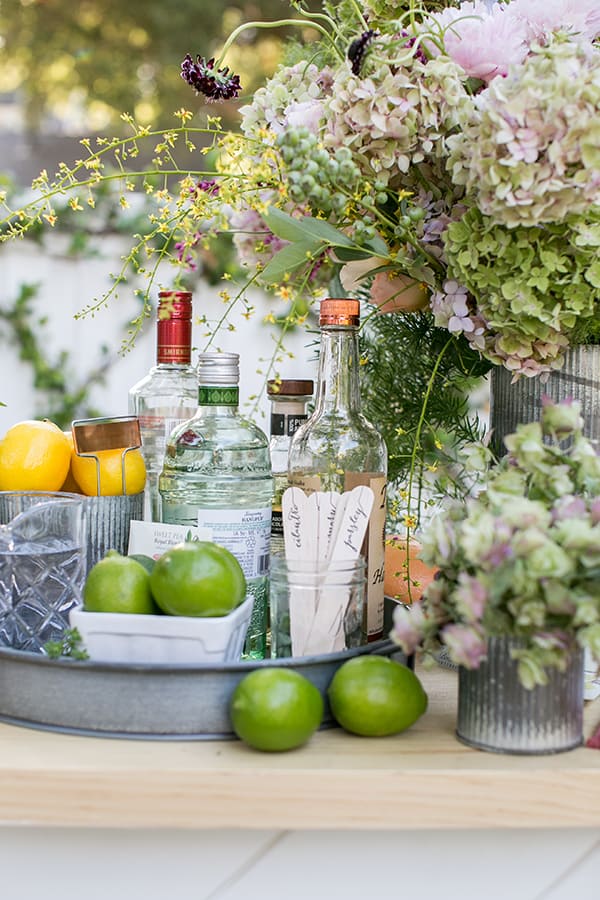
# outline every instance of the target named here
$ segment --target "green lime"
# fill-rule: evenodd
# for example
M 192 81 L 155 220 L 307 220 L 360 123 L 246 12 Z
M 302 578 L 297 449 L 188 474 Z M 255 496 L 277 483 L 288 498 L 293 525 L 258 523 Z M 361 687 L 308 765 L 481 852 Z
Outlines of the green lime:
M 125 613 L 132 614 L 153 614 L 157 612 L 150 589 L 149 576 L 145 568 L 136 560 L 121 555 L 115 551 L 109 551 L 105 557 L 93 566 L 88 575 L 83 590 L 83 606 L 85 610 L 92 612 Z
M 299 747 L 307 741 L 319 726 L 322 719 L 324 706 L 321 693 L 308 679 L 293 670 L 273 667 L 254 670 L 239 682 L 232 695 L 229 710 L 234 730 L 238 737 L 253 748 L 264 751 L 285 751 Z
M 130 559 L 133 559 L 141 564 L 145 568 L 148 573 L 151 573 L 155 565 L 155 560 L 151 557 L 144 554 L 131 554 L 127 557 Z
M 150 577 L 151 591 L 158 606 L 167 614 L 180 616 L 203 617 L 218 617 L 226 615 L 242 603 L 246 594 L 246 581 L 240 565 L 234 556 L 225 548 L 212 542 L 194 541 L 176 545 L 164 553 L 156 562 Z
M 327 692 L 333 716 L 344 729 L 355 734 L 366 736 L 384 736 L 399 733 L 414 724 L 426 712 L 428 700 L 420 681 L 411 669 L 389 658 L 373 655 L 365 655 L 348 660 L 335 672 Z

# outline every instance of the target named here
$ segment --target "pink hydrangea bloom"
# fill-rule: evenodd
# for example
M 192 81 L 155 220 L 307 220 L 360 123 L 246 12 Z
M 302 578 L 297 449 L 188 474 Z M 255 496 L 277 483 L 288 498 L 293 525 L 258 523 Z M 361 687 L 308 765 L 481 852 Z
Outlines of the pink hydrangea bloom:
M 305 127 L 314 134 L 319 134 L 319 128 L 326 115 L 326 111 L 322 100 L 318 99 L 309 99 L 304 101 L 290 104 L 285 114 L 286 121 L 287 126 L 294 129 Z
M 486 587 L 479 579 L 461 571 L 458 577 L 458 585 L 454 592 L 454 598 L 460 613 L 464 618 L 468 622 L 474 623 L 481 620 L 488 598 L 488 592 Z
M 400 645 L 407 655 L 414 653 L 422 641 L 425 629 L 425 622 L 421 604 L 417 601 L 409 608 L 399 604 L 394 611 L 393 620 L 393 628 L 390 634 L 391 639 Z
M 480 628 L 470 625 L 450 624 L 445 627 L 441 634 L 443 642 L 448 648 L 452 661 L 459 665 L 469 669 L 476 669 L 487 654 L 487 639 Z
M 444 41 L 446 52 L 451 59 L 462 67 L 468 76 L 488 82 L 499 75 L 506 75 L 510 66 L 522 63 L 528 51 L 528 24 L 521 18 L 512 14 L 512 8 L 497 4 L 490 7 L 481 0 L 473 2 L 463 2 L 458 9 L 452 8 L 433 15 L 425 22 L 425 26 L 434 33 L 444 28 Z M 439 49 L 427 41 L 427 49 L 435 55 L 439 55 Z

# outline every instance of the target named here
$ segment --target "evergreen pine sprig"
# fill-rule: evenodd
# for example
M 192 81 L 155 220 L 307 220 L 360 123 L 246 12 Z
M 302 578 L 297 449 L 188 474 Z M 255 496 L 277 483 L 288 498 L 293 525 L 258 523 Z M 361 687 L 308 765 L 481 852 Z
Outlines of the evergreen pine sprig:
M 363 409 L 367 418 L 376 423 L 387 444 L 389 463 L 388 477 L 391 484 L 404 494 L 405 508 L 401 520 L 405 527 L 414 529 L 418 523 L 420 505 L 417 498 L 422 493 L 424 480 L 443 482 L 445 492 L 452 492 L 452 481 L 460 491 L 460 469 L 455 461 L 458 445 L 478 441 L 483 430 L 469 404 L 469 392 L 486 373 L 491 366 L 468 346 L 462 337 L 450 337 L 445 329 L 436 328 L 428 314 L 397 314 L 391 315 L 372 315 L 361 332 L 362 350 L 366 363 L 362 371 Z

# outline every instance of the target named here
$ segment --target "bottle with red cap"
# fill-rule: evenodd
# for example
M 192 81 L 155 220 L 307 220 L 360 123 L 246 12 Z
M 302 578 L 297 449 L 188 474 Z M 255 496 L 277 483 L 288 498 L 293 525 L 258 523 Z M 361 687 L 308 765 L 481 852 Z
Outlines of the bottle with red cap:
M 358 338 L 360 319 L 360 304 L 358 300 L 329 298 L 320 303 L 320 321 L 321 337 L 314 413 L 295 433 L 289 449 L 288 474 L 290 483 L 307 491 L 348 491 L 359 485 L 368 485 L 374 490 L 375 499 L 363 548 L 367 569 L 367 594 L 363 629 L 365 640 L 378 640 L 383 634 L 385 518 L 386 510 L 387 450 L 382 436 L 361 412 L 360 387 L 360 358 Z
M 146 504 L 144 518 L 157 522 L 161 522 L 161 501 L 158 489 L 158 478 L 162 469 L 167 440 L 174 428 L 191 417 L 196 410 L 198 401 L 198 378 L 196 370 L 191 364 L 192 328 L 192 294 L 185 291 L 165 290 L 159 292 L 159 301 L 157 313 L 157 344 L 156 365 L 152 367 L 146 376 L 129 390 L 129 413 L 139 417 L 143 454 L 147 471 Z

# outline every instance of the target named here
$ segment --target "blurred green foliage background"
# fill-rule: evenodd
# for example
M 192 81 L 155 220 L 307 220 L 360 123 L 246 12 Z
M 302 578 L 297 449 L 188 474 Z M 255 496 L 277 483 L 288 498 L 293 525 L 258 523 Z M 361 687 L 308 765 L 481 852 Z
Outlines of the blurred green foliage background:
M 5 132 L 18 117 L 19 130 L 29 147 L 42 146 L 49 135 L 79 136 L 94 134 L 119 134 L 125 127 L 119 116 L 126 111 L 143 124 L 170 127 L 174 110 L 184 107 L 197 112 L 202 104 L 180 77 L 180 64 L 186 53 L 208 57 L 218 54 L 225 37 L 241 23 L 296 16 L 286 0 L 117 0 L 0 0 L 0 130 Z M 287 28 L 263 30 L 251 29 L 243 33 L 227 55 L 227 64 L 241 76 L 243 91 L 242 102 L 272 73 L 280 57 L 283 40 L 290 34 Z M 218 112 L 231 126 L 235 121 L 238 103 L 219 105 Z M 320 9 L 318 0 L 307 2 L 307 8 Z M 12 106 L 12 120 L 6 115 Z M 311 38 L 309 26 L 304 37 Z

